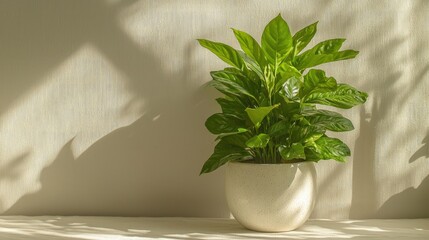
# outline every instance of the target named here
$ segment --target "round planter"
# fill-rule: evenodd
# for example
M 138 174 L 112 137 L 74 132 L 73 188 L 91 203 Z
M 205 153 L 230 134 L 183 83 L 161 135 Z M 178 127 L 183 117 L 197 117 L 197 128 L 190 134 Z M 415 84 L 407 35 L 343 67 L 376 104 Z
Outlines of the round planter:
M 239 223 L 245 227 L 252 230 L 266 232 L 280 232 L 294 230 L 303 224 L 309 217 L 314 207 L 316 192 L 316 172 L 313 162 L 306 162 L 286 164 L 259 164 L 249 163 L 231 162 L 227 164 L 226 175 L 226 197 L 228 205 L 232 214 Z

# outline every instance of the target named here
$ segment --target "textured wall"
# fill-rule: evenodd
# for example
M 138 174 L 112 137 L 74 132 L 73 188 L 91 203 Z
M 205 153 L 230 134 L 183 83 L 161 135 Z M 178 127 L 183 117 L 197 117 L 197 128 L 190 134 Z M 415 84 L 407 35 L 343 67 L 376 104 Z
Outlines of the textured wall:
M 259 37 L 267 22 L 280 12 L 289 23 L 293 32 L 315 21 L 320 20 L 316 41 L 339 37 L 347 38 L 346 47 L 361 51 L 357 59 L 322 66 L 328 74 L 368 92 L 370 96 L 365 106 L 342 112 L 354 122 L 356 130 L 350 133 L 337 134 L 352 148 L 352 157 L 344 164 L 328 161 L 318 163 L 319 194 L 313 218 L 429 217 L 429 105 L 429 1 L 310 1 L 230 1 L 226 0 L 206 1 L 115 1 L 1 0 L 0 6 L 0 211 L 4 214 L 27 214 L 179 216 L 199 216 L 222 217 L 229 215 L 223 192 L 223 170 L 199 177 L 200 167 L 211 153 L 214 139 L 204 128 L 204 120 L 218 109 L 214 100 L 216 92 L 203 86 L 209 79 L 208 72 L 225 66 L 215 56 L 197 45 L 196 38 L 208 38 L 237 46 L 229 27 L 239 28 Z

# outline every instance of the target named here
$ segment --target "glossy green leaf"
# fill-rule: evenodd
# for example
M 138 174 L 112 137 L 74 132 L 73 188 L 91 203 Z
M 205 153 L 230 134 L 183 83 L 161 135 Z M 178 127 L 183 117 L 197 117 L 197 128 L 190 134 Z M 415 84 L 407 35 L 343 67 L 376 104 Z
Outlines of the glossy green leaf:
M 236 132 L 235 132 L 220 134 L 217 136 L 215 141 L 221 140 L 226 143 L 243 148 L 244 148 L 248 147 L 245 145 L 246 141 L 250 138 L 250 134 L 245 134 L 249 132 L 249 130 L 247 129 L 242 128 L 238 128 Z
M 202 47 L 204 47 L 209 50 L 217 56 L 226 63 L 232 66 L 242 70 L 244 69 L 245 65 L 243 60 L 235 49 L 225 44 L 208 40 L 202 39 L 198 39 L 199 42 Z
M 332 77 L 326 77 L 324 70 L 312 69 L 304 76 L 304 80 L 303 85 L 299 92 L 300 97 L 302 98 L 311 93 L 316 92 L 326 92 L 335 90 L 337 88 L 337 84 L 336 80 Z
M 261 45 L 267 59 L 275 68 L 286 58 L 293 48 L 293 42 L 289 27 L 285 20 L 279 15 L 268 23 L 263 32 L 261 40 Z
M 278 92 L 282 89 L 285 82 L 289 79 L 293 77 L 297 79 L 301 79 L 302 77 L 301 73 L 294 67 L 290 65 L 287 63 L 284 62 L 279 66 L 278 71 L 277 81 L 275 85 L 274 92 Z
M 315 66 L 323 63 L 328 60 L 331 61 L 334 56 L 339 57 L 344 57 L 338 52 L 342 45 L 345 39 L 331 39 L 318 43 L 317 45 L 301 54 L 294 59 L 294 65 L 297 69 L 301 70 L 306 68 Z M 353 50 L 348 50 L 344 52 L 352 51 Z M 341 58 L 337 60 L 342 60 Z
M 223 113 L 234 115 L 240 118 L 247 115 L 244 110 L 245 110 L 245 107 L 238 102 L 230 99 L 222 98 L 217 98 L 216 100 L 221 107 Z
M 354 129 L 354 127 L 351 121 L 340 114 L 332 111 L 324 110 L 314 110 L 310 111 L 307 111 L 303 113 L 303 114 L 310 124 L 324 128 L 331 131 L 339 132 L 346 131 L 350 131 Z
M 294 60 L 294 65 L 298 70 L 302 70 L 322 64 L 337 61 L 349 59 L 351 59 L 357 56 L 359 52 L 354 50 L 344 50 L 346 51 L 333 52 L 335 53 L 328 54 L 308 55 L 301 57 L 297 57 L 295 61 Z
M 315 103 L 347 109 L 365 102 L 367 98 L 367 93 L 359 91 L 352 87 L 346 84 L 339 84 L 336 90 L 331 92 L 317 93 L 313 93 L 306 97 L 304 101 L 308 103 Z
M 262 133 L 251 138 L 246 142 L 246 146 L 250 148 L 262 148 L 266 147 L 270 139 L 270 136 L 266 134 Z
M 241 51 L 238 51 L 240 55 L 244 61 L 246 65 L 251 71 L 246 71 L 247 74 L 251 74 L 253 73 L 259 77 L 261 79 L 263 79 L 264 78 L 263 73 L 263 71 L 260 66 L 255 60 L 250 57 L 245 53 Z
M 248 104 L 247 103 L 246 99 L 243 99 L 243 95 L 240 94 L 236 92 L 227 85 L 225 87 L 225 85 L 218 82 L 211 80 L 208 85 L 216 89 L 220 92 L 222 93 L 228 98 L 238 103 L 239 104 L 244 106 Z
M 233 29 L 234 34 L 240 45 L 243 51 L 254 60 L 259 64 L 260 69 L 264 69 L 267 63 L 265 56 L 262 49 L 258 43 L 252 36 L 245 32 L 235 29 Z
M 279 78 L 287 79 L 291 77 L 301 78 L 301 74 L 294 66 L 287 62 L 282 62 L 279 66 L 277 70 L 277 74 L 281 77 Z
M 290 118 L 294 115 L 296 114 L 300 114 L 301 108 L 301 107 L 300 103 L 296 102 L 282 102 L 281 105 L 281 111 L 284 117 Z
M 234 132 L 224 133 L 220 134 L 216 137 L 216 141 L 222 139 L 226 137 L 229 137 L 234 135 L 238 135 L 242 133 L 249 132 L 249 130 L 244 128 L 239 128 Z
M 255 126 L 261 123 L 266 116 L 275 108 L 279 106 L 280 105 L 275 105 L 273 106 L 264 107 L 250 108 L 246 108 L 245 110 L 248 115 L 249 118 Z
M 285 96 L 286 97 L 290 100 L 296 100 L 300 89 L 300 82 L 297 78 L 293 77 L 292 77 L 285 81 L 285 82 L 283 85 L 283 92 Z
M 336 52 L 338 52 L 345 40 L 346 39 L 328 39 L 330 40 L 326 40 L 319 43 L 309 50 L 302 54 L 304 56 L 307 52 L 310 53 L 312 54 L 310 55 L 328 54 Z
M 259 95 L 261 80 L 259 74 L 262 74 L 262 72 L 258 73 L 255 71 L 259 71 L 259 67 L 253 60 L 248 57 L 243 57 L 243 59 L 252 61 L 254 62 L 252 63 L 258 70 L 254 69 L 248 65 L 251 71 L 242 71 L 235 68 L 225 68 L 223 71 L 234 76 L 234 78 L 238 80 L 240 84 L 241 85 L 247 89 L 253 96 L 255 96 Z M 244 54 L 245 55 L 246 54 L 240 51 L 240 54 Z
M 269 129 L 268 134 L 273 137 L 278 137 L 287 134 L 289 131 L 291 123 L 290 122 L 285 120 L 282 120 L 272 125 Z
M 204 164 L 201 170 L 200 175 L 206 173 L 212 172 L 221 166 L 230 161 L 240 160 L 250 157 L 250 155 L 244 148 L 234 145 L 229 142 L 228 137 L 226 137 L 218 142 L 214 150 L 214 152 L 210 157 Z
M 241 153 L 232 152 L 234 153 L 224 152 L 214 152 L 210 157 L 204 164 L 201 170 L 200 175 L 202 174 L 211 172 L 215 170 L 230 161 L 231 161 L 243 158 L 248 155 Z
M 324 136 L 324 133 L 315 133 L 311 135 L 310 135 L 306 138 L 305 138 L 303 142 L 305 143 L 305 146 L 314 146 L 316 140 L 317 140 L 323 136 Z
M 314 161 L 323 160 L 327 160 L 331 159 L 343 162 L 345 161 L 345 157 L 350 156 L 350 150 L 347 145 L 340 140 L 336 138 L 330 138 L 325 135 L 316 140 L 314 145 L 306 148 L 305 153 L 308 160 Z
M 245 98 L 247 98 L 247 96 L 245 95 L 239 93 L 241 92 L 237 92 L 230 84 L 225 84 L 221 82 L 213 80 L 211 80 L 208 84 L 208 86 L 215 88 L 215 89 L 224 94 L 227 98 L 231 99 L 244 106 L 244 105 L 248 104 L 244 101 L 246 100 L 242 97 L 246 96 Z
M 229 72 L 225 71 L 221 70 L 223 71 L 215 71 L 211 72 L 211 75 L 213 79 L 212 86 L 216 87 L 219 91 L 223 91 L 228 93 L 234 95 L 238 96 L 245 95 L 255 100 L 257 100 L 255 96 L 247 90 L 246 85 L 241 80 L 237 78 L 237 76 Z
M 295 54 L 297 54 L 303 50 L 309 43 L 312 39 L 317 31 L 317 26 L 318 22 L 316 22 L 302 29 L 296 33 L 293 37 L 293 43 L 295 50 Z
M 254 72 L 257 70 L 253 70 L 244 72 L 239 70 L 235 68 L 225 68 L 223 71 L 234 76 L 235 79 L 237 79 L 239 85 L 243 87 L 251 96 L 252 94 L 251 98 L 255 100 L 257 102 L 260 97 L 261 85 L 261 80 L 258 74 Z M 255 66 L 259 68 L 258 64 Z M 252 59 L 249 60 L 253 61 Z M 249 59 L 248 56 L 247 59 Z
M 306 158 L 304 150 L 304 146 L 300 143 L 293 143 L 290 147 L 282 146 L 279 147 L 279 151 L 283 159 L 284 160 L 289 161 L 287 160 L 300 159 L 304 159 Z
M 291 125 L 290 134 L 290 142 L 294 143 L 299 142 L 304 142 L 313 137 L 322 134 L 324 134 L 326 130 L 325 129 L 318 126 L 310 125 L 304 125 L 296 124 L 292 126 Z
M 221 134 L 228 133 L 237 132 L 239 128 L 243 128 L 245 122 L 238 118 L 234 115 L 221 113 L 216 113 L 211 116 L 206 120 L 205 125 L 206 127 L 211 133 L 216 134 Z

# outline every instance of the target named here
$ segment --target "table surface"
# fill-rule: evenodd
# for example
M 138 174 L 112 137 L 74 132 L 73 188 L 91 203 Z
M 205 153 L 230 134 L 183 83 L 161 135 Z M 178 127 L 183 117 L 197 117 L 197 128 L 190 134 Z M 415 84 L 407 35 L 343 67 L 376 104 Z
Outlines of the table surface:
M 429 239 L 429 219 L 374 220 L 310 220 L 303 226 L 295 231 L 280 233 L 264 233 L 254 232 L 243 228 L 233 219 L 193 218 L 143 218 L 121 217 L 70 217 L 50 216 L 34 217 L 12 216 L 1 216 L 0 221 L 0 239 L 4 240 L 15 239 L 33 239 L 37 240 L 66 239 L 74 240 L 78 239 L 99 240 L 129 240 L 152 239 L 221 239 L 225 240 L 232 239 L 341 239 Z

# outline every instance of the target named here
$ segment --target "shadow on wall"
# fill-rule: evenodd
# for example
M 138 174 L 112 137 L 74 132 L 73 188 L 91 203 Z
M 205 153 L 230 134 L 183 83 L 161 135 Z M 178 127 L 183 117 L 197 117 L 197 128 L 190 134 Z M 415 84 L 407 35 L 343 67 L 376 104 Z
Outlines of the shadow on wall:
M 429 214 L 429 207 L 427 207 L 429 201 L 429 196 L 427 192 L 429 188 L 429 176 L 427 176 L 417 188 L 409 188 L 391 197 L 379 208 L 374 217 L 377 218 L 426 218 Z M 420 207 L 425 205 L 426 207 Z
M 429 207 L 422 208 L 421 206 L 427 206 L 429 202 L 429 196 L 428 192 L 429 188 L 429 174 L 421 183 L 417 188 L 410 187 L 406 189 L 400 193 L 396 194 L 391 197 L 380 207 L 375 215 L 376 218 L 427 218 L 429 215 Z M 421 143 L 425 144 L 420 148 L 413 154 L 409 160 L 410 163 L 415 161 L 420 158 L 426 158 L 422 160 L 427 160 L 429 157 L 429 131 L 428 133 Z
M 74 159 L 71 147 L 72 140 L 64 146 L 53 163 L 42 171 L 40 178 L 42 187 L 40 191 L 24 196 L 3 214 L 10 215 L 71 215 L 75 214 L 84 215 L 167 216 L 171 215 L 186 216 L 199 214 L 192 211 L 192 207 L 196 204 L 189 187 L 189 172 L 187 164 L 176 163 L 172 168 L 172 159 L 167 159 L 173 150 L 181 159 L 187 151 L 169 147 L 162 144 L 164 136 L 158 136 L 150 129 L 174 130 L 175 126 L 168 126 L 160 119 L 154 122 L 146 118 L 142 117 L 132 124 L 114 131 L 98 141 L 76 159 Z M 144 159 L 147 153 L 155 157 L 152 159 Z M 151 134 L 151 141 L 147 142 L 147 133 Z M 184 145 L 179 143 L 180 139 L 176 139 L 179 146 Z
M 131 40 L 118 23 L 118 13 L 135 1 L 118 2 L 98 1 L 65 1 L 47 0 L 32 2 L 21 1 L 1 1 L 0 6 L 0 53 L 0 71 L 7 87 L 0 89 L 0 116 L 36 86 L 42 84 L 41 79 L 52 71 L 84 44 L 92 45 L 125 76 L 128 89 L 137 100 L 144 99 L 145 105 L 143 116 L 130 125 L 116 130 L 101 138 L 75 159 L 71 149 L 73 138 L 65 144 L 51 165 L 44 169 L 40 174 L 41 190 L 23 197 L 4 213 L 10 215 L 22 214 L 29 215 L 39 215 L 46 214 L 61 215 L 200 216 L 224 217 L 229 215 L 223 199 L 223 185 L 206 178 L 198 178 L 199 169 L 209 150 L 206 143 L 213 140 L 203 129 L 208 104 L 199 98 L 206 94 L 197 92 L 190 98 L 186 74 L 172 75 L 164 71 L 160 59 Z M 2 167 L 1 171 L 10 175 L 2 175 L 0 181 L 6 181 L 4 177 L 19 178 L 22 171 L 31 171 L 32 164 L 41 164 L 25 160 L 31 151 L 23 153 L 8 166 Z
M 429 158 L 429 129 L 426 136 L 422 141 L 423 146 L 422 146 L 413 154 L 409 160 L 409 163 L 411 163 L 422 157 Z
M 400 154 L 397 138 L 405 144 L 405 140 L 411 139 L 413 134 L 419 131 L 419 127 L 415 124 L 406 124 L 398 125 L 396 121 L 391 120 L 397 117 L 407 117 L 406 121 L 413 121 L 413 115 L 404 116 L 403 113 L 417 111 L 416 107 L 409 105 L 414 103 L 414 93 L 420 90 L 426 81 L 429 65 L 419 65 L 417 60 L 425 58 L 423 49 L 427 49 L 427 44 L 417 39 L 409 32 L 412 27 L 418 17 L 411 18 L 406 11 L 404 11 L 382 28 L 391 31 L 396 31 L 398 27 L 402 32 L 394 32 L 395 39 L 387 39 L 377 27 L 373 29 L 377 32 L 371 33 L 371 41 L 380 45 L 368 60 L 370 72 L 380 72 L 372 79 L 368 79 L 364 88 L 374 90 L 370 97 L 373 101 L 369 111 L 361 110 L 360 134 L 355 144 L 353 159 L 353 178 L 352 199 L 349 218 L 354 219 L 371 218 L 414 217 L 429 217 L 429 212 L 417 210 L 426 205 L 423 201 L 428 200 L 428 178 L 425 178 L 417 189 L 410 188 L 399 194 L 393 196 L 389 199 L 378 209 L 383 191 L 382 184 L 394 185 L 395 182 L 400 182 L 415 178 L 410 175 L 392 177 L 394 174 L 387 174 L 390 166 L 386 163 L 387 159 L 381 159 L 387 156 L 389 161 L 400 161 L 391 166 L 405 165 L 406 158 L 399 159 L 395 154 Z M 428 8 L 427 2 L 411 2 L 408 12 L 423 13 L 419 10 Z M 409 164 L 422 156 L 427 155 L 427 147 L 423 146 L 408 160 Z M 384 183 L 377 176 L 383 173 L 389 177 L 381 179 Z M 386 138 L 396 139 L 386 144 Z M 406 76 L 406 85 L 401 84 Z M 427 144 L 428 135 L 423 142 Z M 420 117 L 427 116 L 416 114 Z M 399 63 L 401 67 L 396 67 Z
M 0 61 L 0 68 L 2 75 L 2 81 L 9 81 L 14 80 L 14 84 L 5 84 L 0 90 L 2 100 L 0 104 L 1 113 L 13 105 L 16 100 L 39 84 L 42 78 L 57 67 L 84 44 L 90 43 L 101 49 L 108 57 L 120 43 L 124 44 L 122 54 L 117 55 L 114 59 L 117 65 L 123 65 L 127 62 L 132 65 L 126 69 L 135 68 L 136 63 L 132 61 L 141 56 L 149 57 L 130 41 L 120 29 L 116 21 L 116 15 L 124 6 L 120 4 L 109 6 L 104 2 L 90 2 L 84 1 L 62 2 L 48 0 L 33 2 L 19 0 L 17 1 L 1 1 L 0 6 L 0 29 L 1 33 L 0 46 L 2 54 Z
M 420 218 L 429 216 L 429 208 L 423 209 L 421 207 L 426 206 L 429 199 L 429 176 L 424 179 L 417 189 L 411 187 L 398 194 L 391 197 L 378 208 L 377 205 L 379 196 L 380 186 L 376 179 L 376 171 L 379 164 L 376 160 L 377 141 L 378 127 L 380 121 L 388 117 L 388 110 L 394 106 L 389 106 L 397 95 L 392 87 L 400 77 L 399 73 L 389 78 L 394 80 L 387 88 L 383 88 L 383 99 L 375 99 L 372 107 L 371 114 L 362 109 L 360 115 L 361 120 L 360 125 L 360 134 L 356 141 L 353 159 L 353 183 L 352 200 L 349 218 L 354 219 L 377 218 Z M 407 162 L 411 163 L 422 157 L 428 157 L 428 144 L 429 134 L 421 141 L 424 145 L 415 152 Z M 427 68 L 415 79 L 413 85 L 416 86 L 424 81 Z M 407 105 L 396 105 L 398 111 Z M 407 99 L 403 97 L 401 103 L 405 103 Z M 404 95 L 407 96 L 412 96 L 412 92 Z M 401 181 L 404 179 L 394 179 L 394 181 Z M 373 119 L 379 120 L 374 123 Z M 376 64 L 373 66 L 381 66 Z
M 16 157 L 10 161 L 7 165 L 0 168 L 0 181 L 11 180 L 18 178 L 20 175 L 21 171 L 26 170 L 23 168 L 27 163 L 28 165 L 28 158 L 30 154 L 29 150 Z
M 360 115 L 361 120 L 360 125 L 360 134 L 356 141 L 353 159 L 353 183 L 352 200 L 350 214 L 350 219 L 381 218 L 416 218 L 429 216 L 429 209 L 423 210 L 419 207 L 425 206 L 429 199 L 428 193 L 429 185 L 429 177 L 426 177 L 417 189 L 409 188 L 400 193 L 395 195 L 390 198 L 379 208 L 377 208 L 377 202 L 380 184 L 376 181 L 376 169 L 379 164 L 376 160 L 377 143 L 376 139 L 379 121 L 388 117 L 387 111 L 392 108 L 387 105 L 395 99 L 395 91 L 390 86 L 382 90 L 385 96 L 382 100 L 376 98 L 371 111 L 371 114 L 362 109 Z M 424 145 L 413 154 L 408 162 L 411 163 L 421 157 L 428 157 L 428 145 L 429 134 L 423 140 Z M 419 76 L 415 81 L 416 86 L 424 80 L 424 74 Z M 390 77 L 393 79 L 391 86 L 399 79 L 400 75 Z M 395 181 L 400 181 L 404 179 L 395 179 Z M 405 106 L 396 106 L 400 109 Z M 373 119 L 379 120 L 375 123 Z
M 353 158 L 352 193 L 352 198 L 349 217 L 352 219 L 373 218 L 372 217 L 377 208 L 377 185 L 376 181 L 377 151 L 377 135 L 379 130 L 378 126 L 382 120 L 389 116 L 389 111 L 392 107 L 392 103 L 396 95 L 396 91 L 394 87 L 403 74 L 397 70 L 395 71 L 386 71 L 387 75 L 383 79 L 379 79 L 380 76 L 376 76 L 375 79 L 369 80 L 363 89 L 374 89 L 368 100 L 373 103 L 369 111 L 365 109 L 369 106 L 362 107 L 360 111 L 360 130 L 359 135 L 355 142 Z M 376 68 L 389 68 L 389 63 L 385 63 L 385 56 L 375 53 L 370 56 L 369 60 L 374 69 L 373 72 L 377 72 Z M 389 49 L 398 49 L 404 43 L 399 39 L 394 39 L 389 44 L 385 44 L 382 48 Z M 388 83 L 382 81 L 388 81 Z
M 393 73 L 389 78 L 392 82 L 388 85 L 391 86 L 383 89 L 386 93 L 382 99 L 377 96 L 369 96 L 375 98 L 370 112 L 366 112 L 365 108 L 361 108 L 360 113 L 360 132 L 355 144 L 353 158 L 352 194 L 352 199 L 350 211 L 350 219 L 359 219 L 372 218 L 377 209 L 377 197 L 378 186 L 376 178 L 377 155 L 377 142 L 376 140 L 379 122 L 388 116 L 388 110 L 395 96 L 395 90 L 391 87 L 400 79 L 401 73 Z M 374 94 L 378 92 L 377 89 Z

